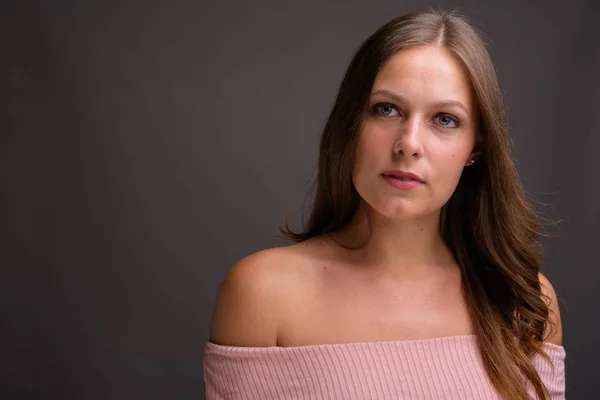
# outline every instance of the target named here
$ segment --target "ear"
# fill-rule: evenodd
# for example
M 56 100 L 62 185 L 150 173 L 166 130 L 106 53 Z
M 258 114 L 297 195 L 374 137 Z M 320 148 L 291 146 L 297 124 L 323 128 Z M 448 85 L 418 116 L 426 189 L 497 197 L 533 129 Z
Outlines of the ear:
M 478 160 L 481 154 L 481 151 L 478 151 L 474 150 L 470 155 L 465 164 L 466 167 L 471 166 Z
M 478 131 L 476 134 L 476 138 L 474 146 L 470 155 L 465 164 L 466 167 L 471 166 L 479 159 L 482 153 L 481 149 L 483 144 L 482 134 Z

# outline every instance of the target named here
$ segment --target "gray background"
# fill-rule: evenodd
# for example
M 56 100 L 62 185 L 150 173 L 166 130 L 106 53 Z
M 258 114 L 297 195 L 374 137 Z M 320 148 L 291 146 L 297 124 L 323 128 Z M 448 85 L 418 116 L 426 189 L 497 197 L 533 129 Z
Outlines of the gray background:
M 391 17 L 426 6 L 459 6 L 485 32 L 508 105 L 515 157 L 528 192 L 542 204 L 539 209 L 549 221 L 563 221 L 545 228 L 562 236 L 543 240 L 548 253 L 542 269 L 554 285 L 560 300 L 567 357 L 567 398 L 576 399 L 598 398 L 598 383 L 600 276 L 597 250 L 600 206 L 600 111 L 600 2 L 467 1 L 427 3 L 419 1 L 272 2 L 128 1 L 6 1 L 1 2 L 0 181 L 0 289 L 2 398 L 137 399 L 203 399 L 202 356 L 215 295 L 226 270 L 241 256 L 279 244 L 277 227 L 289 212 L 297 228 L 315 170 L 318 138 L 349 59 L 362 41 Z

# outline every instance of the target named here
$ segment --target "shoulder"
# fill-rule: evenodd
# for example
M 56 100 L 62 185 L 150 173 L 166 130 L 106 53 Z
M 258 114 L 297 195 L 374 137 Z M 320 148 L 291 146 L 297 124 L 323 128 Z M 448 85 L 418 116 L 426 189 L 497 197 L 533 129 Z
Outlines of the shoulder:
M 540 280 L 541 290 L 545 301 L 549 308 L 549 322 L 544 335 L 546 341 L 558 345 L 562 345 L 562 327 L 560 310 L 556 293 L 550 281 L 540 272 L 538 275 Z
M 300 275 L 298 255 L 294 245 L 290 246 L 267 249 L 249 255 L 239 260 L 229 269 L 221 283 L 217 296 L 210 325 L 210 335 L 209 340 L 214 343 L 223 345 L 256 347 L 276 345 L 281 317 L 285 310 L 287 301 Z

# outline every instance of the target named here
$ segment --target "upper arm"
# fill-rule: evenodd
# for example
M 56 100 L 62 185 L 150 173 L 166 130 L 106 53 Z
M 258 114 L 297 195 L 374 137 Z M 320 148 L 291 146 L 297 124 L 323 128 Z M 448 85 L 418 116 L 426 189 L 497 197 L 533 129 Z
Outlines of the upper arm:
M 539 277 L 541 286 L 542 293 L 544 296 L 544 300 L 549 308 L 549 323 L 544 334 L 545 341 L 558 345 L 562 345 L 562 327 L 560 311 L 558 303 L 557 296 L 553 287 L 547 278 L 541 273 L 539 273 Z
M 220 286 L 211 319 L 209 340 L 215 344 L 238 346 L 269 346 L 276 345 L 277 337 L 277 314 L 278 292 L 275 259 L 271 251 L 266 250 L 248 256 L 235 263 L 227 273 Z

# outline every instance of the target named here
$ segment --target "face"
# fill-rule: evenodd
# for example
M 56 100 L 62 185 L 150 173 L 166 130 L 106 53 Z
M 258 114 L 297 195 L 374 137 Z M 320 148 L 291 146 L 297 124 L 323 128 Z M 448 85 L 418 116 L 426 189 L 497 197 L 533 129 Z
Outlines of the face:
M 358 137 L 352 180 L 359 194 L 368 205 L 383 215 L 397 219 L 413 219 L 439 212 L 455 190 L 464 168 L 470 165 L 476 140 L 476 107 L 467 75 L 460 64 L 447 49 L 433 46 L 421 46 L 401 50 L 391 57 L 381 68 L 373 85 L 363 128 Z M 398 175 L 400 170 L 418 175 L 418 181 L 403 181 L 389 175 Z

